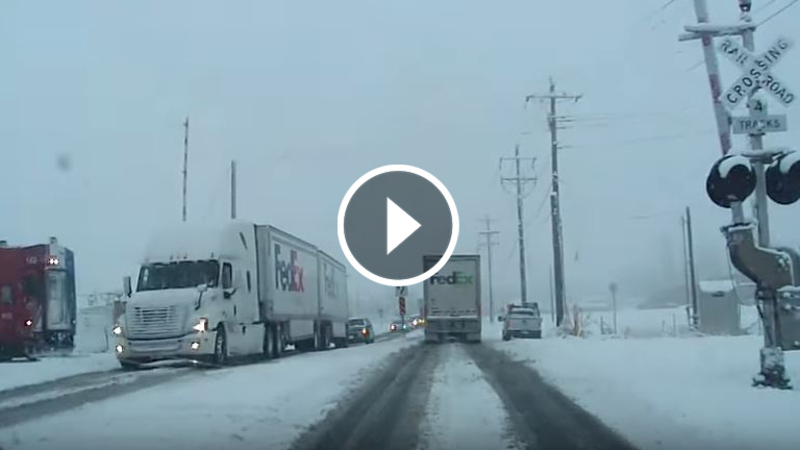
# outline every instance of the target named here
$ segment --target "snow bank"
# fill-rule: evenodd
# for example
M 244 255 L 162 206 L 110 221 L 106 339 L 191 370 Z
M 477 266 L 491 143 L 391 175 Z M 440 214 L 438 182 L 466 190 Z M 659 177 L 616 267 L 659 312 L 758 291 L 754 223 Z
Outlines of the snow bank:
M 352 393 L 366 376 L 381 366 L 390 354 L 420 341 L 421 333 L 415 332 L 398 339 L 366 346 L 297 355 L 270 362 L 217 370 L 199 370 L 194 374 L 141 391 L 96 403 L 88 404 L 76 409 L 0 431 L 0 448 L 17 449 L 107 448 L 112 443 L 115 450 L 150 448 L 209 448 L 276 449 L 287 448 L 294 439 L 336 407 L 339 399 Z
M 485 335 L 489 343 L 537 369 L 548 380 L 608 425 L 618 430 L 636 445 L 644 449 L 750 449 L 767 447 L 777 449 L 800 448 L 800 432 L 796 421 L 800 410 L 800 392 L 753 388 L 749 382 L 759 369 L 759 350 L 763 339 L 759 336 L 630 339 L 609 338 L 558 338 L 539 340 L 517 340 L 502 342 Z M 786 361 L 790 376 L 796 384 L 800 383 L 800 353 L 786 353 Z
M 40 383 L 89 372 L 104 371 L 119 368 L 116 357 L 111 353 L 84 354 L 76 353 L 68 356 L 46 357 L 34 362 L 20 360 L 13 362 L 0 363 L 0 391 L 27 385 Z

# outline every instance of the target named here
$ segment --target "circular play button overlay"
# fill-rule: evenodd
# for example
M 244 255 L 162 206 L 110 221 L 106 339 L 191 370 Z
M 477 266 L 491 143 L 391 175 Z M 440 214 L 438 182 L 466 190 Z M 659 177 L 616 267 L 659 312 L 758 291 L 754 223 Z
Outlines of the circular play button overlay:
M 360 177 L 348 190 L 340 206 L 338 217 L 338 237 L 345 256 L 357 271 L 372 281 L 389 286 L 405 286 L 422 282 L 440 270 L 451 256 L 455 248 L 459 231 L 459 220 L 454 200 L 445 186 L 433 175 L 416 167 L 405 165 L 387 165 L 373 170 Z M 439 261 L 426 272 L 423 264 L 423 256 L 441 255 Z

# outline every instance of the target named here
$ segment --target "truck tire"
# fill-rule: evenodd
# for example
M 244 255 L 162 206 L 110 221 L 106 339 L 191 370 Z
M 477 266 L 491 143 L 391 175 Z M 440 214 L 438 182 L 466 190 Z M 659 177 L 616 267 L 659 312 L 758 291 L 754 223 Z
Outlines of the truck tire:
M 275 359 L 282 357 L 284 352 L 285 346 L 285 342 L 282 327 L 278 326 L 273 327 L 274 339 L 274 346 L 273 355 Z
M 322 350 L 329 350 L 333 339 L 332 332 L 332 328 L 326 324 L 323 328 L 322 338 Z
M 222 366 L 227 364 L 228 360 L 227 339 L 224 327 L 220 325 L 217 330 L 214 347 L 214 352 L 212 356 L 212 363 Z
M 322 332 L 320 324 L 316 324 L 314 328 L 313 338 L 313 342 L 312 346 L 314 351 L 318 351 L 322 349 Z
M 120 366 L 123 371 L 134 371 L 139 369 L 139 364 L 134 363 L 125 361 L 119 361 Z
M 270 326 L 269 324 L 265 324 L 264 339 L 262 348 L 263 358 L 267 360 L 274 359 L 275 355 L 275 331 L 274 327 Z
M 511 337 L 510 335 L 504 332 L 502 336 L 503 341 L 510 341 Z

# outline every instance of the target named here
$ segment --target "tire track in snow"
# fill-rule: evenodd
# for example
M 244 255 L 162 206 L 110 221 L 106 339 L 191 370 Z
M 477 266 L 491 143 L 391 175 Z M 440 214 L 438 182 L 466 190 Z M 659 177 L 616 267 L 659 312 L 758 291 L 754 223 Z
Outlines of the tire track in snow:
M 484 377 L 485 376 L 465 350 L 463 344 L 447 343 L 437 349 L 442 353 L 440 364 L 433 375 L 433 384 L 426 411 L 426 418 L 423 422 L 420 430 L 423 442 L 419 449 L 465 450 L 474 449 L 521 449 L 525 448 L 514 432 L 502 401 Z
M 635 447 L 592 415 L 580 407 L 555 388 L 545 382 L 538 373 L 521 362 L 513 361 L 502 352 L 485 346 L 469 346 L 468 352 L 485 375 L 492 386 L 502 400 L 513 423 L 516 432 L 526 443 L 528 449 L 565 449 L 584 450 L 588 449 L 609 450 L 633 450 Z
M 353 398 L 346 400 L 323 420 L 295 441 L 291 449 L 298 450 L 357 449 L 408 450 L 416 447 L 419 439 L 418 432 L 424 414 L 431 382 L 431 376 L 438 362 L 438 348 L 418 344 L 394 354 L 390 362 L 369 380 L 364 385 Z

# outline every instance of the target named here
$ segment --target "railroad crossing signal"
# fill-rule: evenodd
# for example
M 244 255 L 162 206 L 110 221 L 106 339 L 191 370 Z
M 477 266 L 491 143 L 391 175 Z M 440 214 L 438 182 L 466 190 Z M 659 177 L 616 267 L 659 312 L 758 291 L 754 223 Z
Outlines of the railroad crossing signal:
M 758 87 L 762 88 L 773 96 L 785 106 L 790 105 L 796 97 L 789 87 L 769 71 L 793 46 L 793 41 L 785 37 L 779 37 L 765 52 L 756 55 L 747 50 L 730 38 L 722 40 L 718 48 L 725 56 L 736 64 L 742 69 L 743 73 L 732 86 L 722 94 L 721 100 L 728 110 L 732 111 Z

